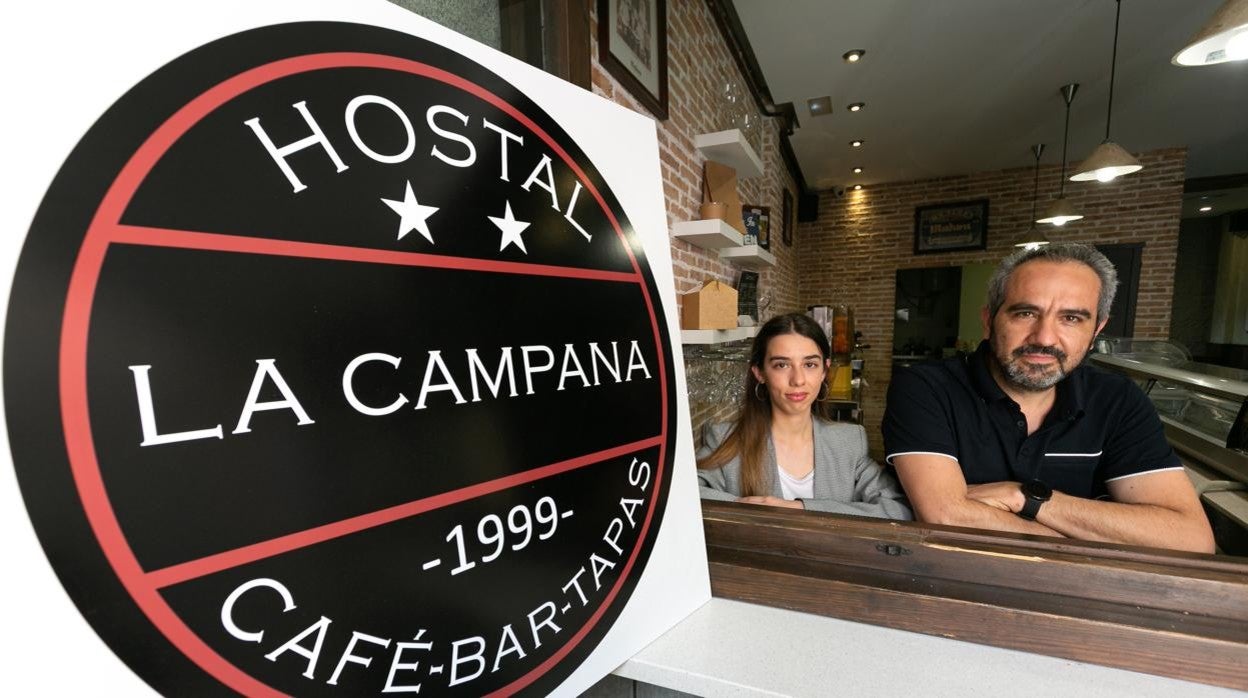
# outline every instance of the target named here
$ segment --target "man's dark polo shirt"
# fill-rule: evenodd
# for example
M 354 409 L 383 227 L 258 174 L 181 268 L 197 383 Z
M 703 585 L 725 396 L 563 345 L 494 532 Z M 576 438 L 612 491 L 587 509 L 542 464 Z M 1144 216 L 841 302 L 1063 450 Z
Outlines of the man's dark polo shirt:
M 917 453 L 940 454 L 958 461 L 968 484 L 1038 479 L 1066 494 L 1090 498 L 1106 496 L 1106 482 L 1143 473 L 1181 467 L 1152 405 L 1137 385 L 1126 377 L 1083 364 L 1057 384 L 1055 402 L 1038 431 L 1027 437 L 1025 418 L 1017 404 L 1004 393 L 988 371 L 989 349 L 986 340 L 972 355 L 912 366 L 893 374 L 882 428 L 888 463 L 898 455 Z

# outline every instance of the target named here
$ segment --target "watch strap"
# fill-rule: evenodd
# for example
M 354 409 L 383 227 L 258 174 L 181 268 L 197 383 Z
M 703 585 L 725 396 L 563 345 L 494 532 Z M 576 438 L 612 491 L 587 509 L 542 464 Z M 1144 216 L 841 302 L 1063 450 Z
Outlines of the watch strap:
M 1041 507 L 1045 500 L 1042 500 L 1025 496 L 1024 500 L 1024 504 L 1018 515 L 1023 518 L 1029 520 L 1034 521 Z

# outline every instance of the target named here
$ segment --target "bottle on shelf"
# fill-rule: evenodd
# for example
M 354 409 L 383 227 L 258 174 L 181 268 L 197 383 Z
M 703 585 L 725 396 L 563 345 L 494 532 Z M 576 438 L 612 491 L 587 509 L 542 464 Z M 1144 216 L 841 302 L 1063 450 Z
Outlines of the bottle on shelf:
M 853 389 L 853 353 L 855 345 L 853 310 L 848 304 L 840 303 L 831 305 L 810 306 L 808 310 L 810 315 L 823 329 L 828 338 L 831 351 L 829 368 L 826 379 L 827 389 L 827 400 L 850 401 L 854 400 Z
M 829 306 L 830 326 L 829 342 L 832 350 L 831 363 L 828 374 L 828 397 L 832 399 L 852 400 L 852 353 L 854 345 L 854 327 L 853 310 L 848 304 L 841 303 Z

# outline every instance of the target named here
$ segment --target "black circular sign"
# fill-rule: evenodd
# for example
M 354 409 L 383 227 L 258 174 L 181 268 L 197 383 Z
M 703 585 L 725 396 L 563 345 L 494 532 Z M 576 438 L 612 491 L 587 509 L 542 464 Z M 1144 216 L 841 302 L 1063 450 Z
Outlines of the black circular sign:
M 82 613 L 116 653 L 157 690 L 171 694 L 327 695 L 545 693 L 558 686 L 604 637 L 637 584 L 659 529 L 670 480 L 675 417 L 671 350 L 658 292 L 640 244 L 605 181 L 558 123 L 511 84 L 461 55 L 407 34 L 350 23 L 299 23 L 252 30 L 199 47 L 140 82 L 95 124 L 64 164 L 37 212 L 16 272 L 5 336 L 5 396 L 14 461 L 28 512 L 54 568 Z

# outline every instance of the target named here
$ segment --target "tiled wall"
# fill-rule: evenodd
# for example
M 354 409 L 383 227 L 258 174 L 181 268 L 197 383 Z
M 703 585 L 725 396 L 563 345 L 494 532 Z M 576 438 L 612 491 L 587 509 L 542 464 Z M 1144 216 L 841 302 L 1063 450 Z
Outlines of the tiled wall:
M 801 306 L 847 300 L 854 307 L 856 323 L 870 347 L 865 353 L 868 387 L 864 401 L 866 422 L 873 455 L 883 453 L 879 429 L 891 367 L 896 270 L 996 261 L 1010 252 L 1013 240 L 1027 229 L 1031 215 L 1034 166 L 1013 169 L 929 180 L 875 185 L 839 198 L 832 192 L 821 193 L 818 221 L 797 226 L 797 243 Z M 1162 338 L 1168 337 L 1186 153 L 1181 147 L 1138 154 L 1145 169 L 1107 184 L 1066 182 L 1066 196 L 1086 217 L 1060 228 L 1044 227 L 1052 241 L 1074 241 L 1094 244 L 1145 243 L 1133 337 Z M 987 198 L 989 202 L 988 249 L 974 251 L 913 255 L 914 215 L 917 206 Z M 1039 208 L 1058 194 L 1059 166 L 1041 166 Z M 980 337 L 962 338 L 975 343 Z

